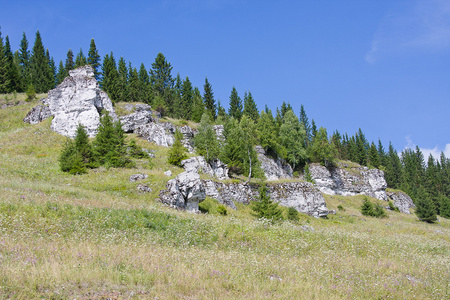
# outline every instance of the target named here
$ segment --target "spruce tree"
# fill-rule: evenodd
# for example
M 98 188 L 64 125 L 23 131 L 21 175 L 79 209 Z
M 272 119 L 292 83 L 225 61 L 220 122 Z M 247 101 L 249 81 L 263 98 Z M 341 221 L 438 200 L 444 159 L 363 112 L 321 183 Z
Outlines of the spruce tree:
M 437 220 L 437 216 L 435 207 L 433 203 L 428 194 L 423 187 L 419 187 L 419 189 L 417 190 L 415 199 L 416 209 L 415 213 L 421 221 L 427 222 L 429 223 L 433 223 Z
M 308 146 L 310 141 L 312 141 L 311 132 L 311 126 L 309 123 L 309 121 L 304 107 L 302 103 L 300 110 L 300 115 L 299 120 L 300 122 L 303 126 L 305 130 L 306 138 L 306 145 Z
M 150 81 L 149 76 L 144 64 L 142 63 L 141 63 L 138 76 L 139 82 L 139 99 L 143 102 L 148 104 L 152 104 L 152 100 L 150 86 Z
M 96 45 L 94 39 L 91 39 L 89 52 L 88 53 L 87 63 L 92 66 L 93 70 L 94 70 L 94 74 L 97 81 L 100 79 L 100 74 L 99 70 L 100 64 L 100 56 L 96 47 Z
M 102 79 L 100 84 L 103 90 L 107 92 L 113 103 L 119 101 L 119 94 L 117 85 L 118 79 L 118 73 L 114 56 L 112 51 L 110 55 L 106 54 L 103 60 L 102 71 Z
M 125 59 L 122 57 L 120 57 L 118 65 L 118 79 L 117 83 L 118 93 L 118 97 L 117 102 L 121 102 L 119 101 L 126 102 L 130 100 L 128 96 L 128 71 L 126 65 Z
M 242 102 L 235 87 L 233 86 L 229 100 L 229 108 L 228 113 L 229 115 L 237 120 L 240 120 L 242 116 Z
M 143 98 L 141 98 L 140 91 L 140 87 L 139 76 L 136 68 L 131 67 L 131 62 L 129 62 L 128 73 L 128 95 L 129 99 L 127 100 L 130 102 L 137 102 L 139 101 L 144 102 Z
M 177 129 L 175 133 L 175 139 L 174 143 L 169 151 L 168 157 L 167 159 L 168 163 L 169 163 L 176 166 L 181 166 L 181 161 L 187 158 L 186 152 L 186 148 L 182 145 L 182 133 Z
M 450 219 L 450 199 L 447 197 L 441 194 L 440 196 L 439 194 L 440 209 L 440 211 L 439 215 L 445 218 Z
M 158 53 L 154 63 L 152 63 L 152 68 L 150 71 L 150 79 L 154 95 L 160 97 L 164 102 L 166 107 L 171 108 L 172 106 L 172 100 L 171 95 L 174 82 L 172 78 L 171 72 L 173 68 L 162 53 Z
M 186 77 L 182 85 L 182 90 L 180 107 L 181 109 L 181 114 L 179 117 L 183 119 L 190 120 L 191 118 L 193 106 L 193 90 L 192 85 L 188 77 Z
M 285 158 L 291 165 L 293 169 L 294 169 L 305 161 L 307 157 L 306 151 L 304 145 L 305 136 L 305 132 L 298 119 L 292 110 L 288 110 L 285 114 L 284 121 L 280 128 L 279 134 L 280 138 L 280 144 L 284 147 L 285 151 Z
M 217 107 L 217 116 L 221 118 L 223 120 L 225 120 L 227 115 L 226 112 L 225 108 L 222 106 L 221 105 L 220 100 L 218 100 Z
M 325 128 L 321 127 L 315 137 L 314 137 L 310 146 L 307 150 L 308 156 L 311 161 L 320 163 L 326 167 L 332 166 L 336 156 L 336 150 L 333 144 L 330 144 L 328 141 L 327 133 Z
M 278 221 L 283 219 L 282 210 L 278 207 L 278 203 L 272 201 L 268 193 L 268 189 L 265 184 L 262 184 L 259 189 L 259 194 L 258 201 L 252 202 L 252 207 L 251 207 L 254 212 L 254 216 L 258 218 L 264 218 L 269 220 L 273 222 Z
M 5 52 L 5 48 L 3 44 L 3 39 L 0 31 L 0 93 L 7 93 L 10 84 L 9 73 L 8 60 Z
M 20 43 L 19 56 L 19 61 L 20 71 L 22 79 L 22 90 L 25 90 L 31 80 L 30 75 L 30 52 L 28 49 L 28 42 L 25 33 L 23 33 L 23 35 L 22 39 Z
M 6 35 L 5 41 L 4 52 L 6 56 L 7 60 L 8 70 L 9 85 L 7 89 L 9 93 L 10 92 L 16 91 L 16 92 L 21 90 L 21 79 L 18 68 L 17 67 L 14 61 L 14 57 L 12 51 L 11 53 L 11 48 L 8 35 L 7 37 Z
M 80 50 L 77 55 L 76 57 L 75 64 L 75 68 L 77 68 L 83 66 L 87 64 L 87 60 L 83 52 L 81 47 Z
M 46 55 L 45 51 L 39 31 L 37 31 L 30 61 L 30 66 L 31 82 L 35 89 L 37 93 L 45 93 L 50 89 L 49 84 L 48 76 L 49 72 L 49 62 Z
M 369 165 L 375 167 L 375 168 L 379 168 L 380 164 L 380 160 L 379 156 L 378 151 L 374 143 L 372 142 L 368 152 L 368 161 Z
M 276 158 L 279 154 L 280 148 L 278 136 L 276 130 L 275 121 L 270 110 L 268 112 L 262 111 L 259 120 L 258 125 L 258 134 L 259 142 L 261 146 L 266 152 L 268 154 Z
M 56 77 L 56 81 L 57 85 L 58 85 L 63 82 L 63 81 L 68 75 L 67 71 L 66 70 L 62 61 L 60 61 L 57 74 Z
M 57 74 L 55 62 L 52 56 L 51 58 L 49 58 L 48 80 L 48 85 L 49 89 L 52 89 L 56 87 L 57 82 L 57 78 L 56 76 Z M 47 57 L 51 57 L 49 55 L 48 49 L 47 52 Z
M 193 93 L 193 98 L 192 113 L 191 118 L 194 122 L 199 123 L 201 120 L 203 114 L 205 113 L 206 109 L 201 95 L 199 89 L 195 86 Z M 214 118 L 209 114 L 209 110 L 208 113 L 211 117 L 213 120 Z
M 257 106 L 254 100 L 250 91 L 248 93 L 246 92 L 244 96 L 244 104 L 243 115 L 246 115 L 256 123 L 257 123 L 259 118 L 259 114 Z
M 65 62 L 65 66 L 67 73 L 71 70 L 75 69 L 74 56 L 72 49 L 69 49 L 67 53 Z
M 206 108 L 206 109 L 212 117 L 214 120 L 216 117 L 216 108 L 213 91 L 212 92 L 212 87 L 207 78 L 206 76 L 205 79 L 204 90 L 203 97 L 203 101 Z

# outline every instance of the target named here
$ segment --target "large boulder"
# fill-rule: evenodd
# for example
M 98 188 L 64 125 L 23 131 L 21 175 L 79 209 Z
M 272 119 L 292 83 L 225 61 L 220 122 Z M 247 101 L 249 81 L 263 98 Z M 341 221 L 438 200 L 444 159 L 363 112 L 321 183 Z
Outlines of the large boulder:
M 133 106 L 134 112 L 119 118 L 121 122 L 124 132 L 129 133 L 134 132 L 137 127 L 147 124 L 153 121 L 153 114 L 150 106 L 145 104 L 137 104 Z
M 159 195 L 160 201 L 170 206 L 182 209 L 193 212 L 198 212 L 198 204 L 203 201 L 206 197 L 204 185 L 200 178 L 199 174 L 196 172 L 187 172 L 187 171 L 180 174 L 175 178 L 168 181 L 166 185 L 166 190 L 162 190 Z
M 174 136 L 171 132 L 165 128 L 168 126 L 164 126 L 165 123 L 154 123 L 153 122 L 142 125 L 134 127 L 134 131 L 138 136 L 147 140 L 150 142 L 154 142 L 155 144 L 167 147 L 171 146 L 175 140 Z
M 261 164 L 261 168 L 263 171 L 267 180 L 272 181 L 282 179 L 289 179 L 293 177 L 293 171 L 290 165 L 284 162 L 279 159 L 274 159 L 266 155 L 265 151 L 262 147 L 258 145 L 255 149 L 257 153 L 258 159 Z
M 410 208 L 414 208 L 416 206 L 415 205 L 410 197 L 406 194 L 400 191 L 393 192 L 387 191 L 389 192 L 386 192 L 389 198 L 389 199 L 393 201 L 394 206 L 399 208 L 400 212 L 408 214 L 410 214 Z
M 192 171 L 210 175 L 211 177 L 215 177 L 220 180 L 229 179 L 228 174 L 228 170 L 227 166 L 218 159 L 214 159 L 211 163 L 208 163 L 203 156 L 192 157 L 181 161 L 181 165 L 186 171 L 190 172 Z
M 111 101 L 106 93 L 100 89 L 99 85 L 94 76 L 94 72 L 91 66 L 88 65 L 69 71 L 69 76 L 65 78 L 63 82 L 54 89 L 49 91 L 48 98 L 44 99 L 44 105 L 48 106 L 50 112 L 54 117 L 51 125 L 51 129 L 58 133 L 71 138 L 75 136 L 77 127 L 80 124 L 84 126 L 89 136 L 92 137 L 96 135 L 100 122 L 100 113 L 103 111 L 108 111 L 110 116 L 115 120 L 117 120 Z
M 387 184 L 385 180 L 383 171 L 376 169 L 368 169 L 367 167 L 355 166 L 344 166 L 332 168 L 330 170 L 318 164 L 310 164 L 310 170 L 311 176 L 319 190 L 325 194 L 334 195 L 352 196 L 360 194 L 367 195 L 382 200 L 388 200 L 385 190 L 387 188 Z

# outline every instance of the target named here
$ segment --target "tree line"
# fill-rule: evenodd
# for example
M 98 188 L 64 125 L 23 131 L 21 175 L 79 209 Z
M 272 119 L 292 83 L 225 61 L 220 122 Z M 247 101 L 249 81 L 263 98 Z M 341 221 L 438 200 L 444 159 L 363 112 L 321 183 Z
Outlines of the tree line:
M 219 158 L 229 165 L 232 171 L 249 176 L 262 176 L 254 146 L 261 145 L 269 156 L 285 160 L 297 172 L 303 172 L 309 163 L 320 163 L 327 167 L 333 167 L 336 160 L 348 160 L 364 166 L 382 169 L 389 187 L 402 190 L 409 194 L 415 202 L 425 198 L 430 200 L 436 212 L 442 215 L 450 197 L 450 161 L 442 152 L 438 160 L 430 155 L 426 162 L 419 148 L 403 150 L 399 155 L 390 142 L 387 151 L 379 139 L 377 144 L 368 141 L 360 128 L 353 136 L 335 131 L 330 137 L 324 127 L 317 128 L 314 120 L 309 121 L 303 104 L 297 116 L 289 103 L 284 102 L 273 114 L 267 106 L 260 112 L 250 91 L 246 91 L 242 99 L 234 86 L 231 90 L 227 110 L 214 97 L 212 85 L 206 76 L 202 92 L 198 87 L 194 87 L 188 76 L 182 79 L 179 73 L 174 77 L 172 73 L 173 67 L 162 53 L 158 53 L 149 70 L 141 62 L 139 70 L 121 56 L 117 62 L 112 51 L 101 60 L 93 38 L 86 57 L 81 48 L 75 57 L 72 49 L 68 50 L 65 61 L 60 61 L 57 69 L 54 60 L 44 46 L 39 31 L 37 31 L 33 48 L 28 51 L 28 41 L 24 32 L 18 51 L 13 52 L 7 35 L 4 44 L 0 31 L 0 93 L 23 92 L 31 87 L 39 93 L 45 93 L 63 81 L 70 70 L 88 64 L 93 67 L 95 76 L 114 103 L 121 102 L 143 102 L 150 105 L 164 116 L 200 122 L 200 128 L 210 136 L 215 136 L 208 127 L 217 124 L 224 124 L 224 140 L 219 143 L 200 141 L 200 133 L 197 143 L 197 150 L 206 155 L 210 159 Z M 202 148 L 201 144 L 209 145 L 207 150 Z

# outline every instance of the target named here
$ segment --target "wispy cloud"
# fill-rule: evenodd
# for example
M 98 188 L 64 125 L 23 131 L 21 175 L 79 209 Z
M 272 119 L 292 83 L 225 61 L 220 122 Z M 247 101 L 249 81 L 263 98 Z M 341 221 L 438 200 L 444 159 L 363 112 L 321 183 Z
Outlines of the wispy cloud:
M 412 49 L 423 49 L 427 51 L 441 51 L 439 50 L 450 48 L 450 1 L 446 0 L 417 0 L 411 2 L 411 6 L 387 13 L 385 17 L 380 22 L 372 40 L 371 47 L 365 56 L 365 60 L 369 63 L 375 63 L 383 54 L 390 53 L 400 53 Z
M 439 160 L 442 151 L 445 154 L 446 158 L 450 158 L 450 143 L 447 143 L 444 148 L 445 149 L 439 149 L 441 148 L 437 146 L 431 149 L 427 148 L 421 148 L 419 147 L 424 157 L 426 163 L 427 161 L 429 156 L 432 155 L 434 159 Z M 407 143 L 405 149 L 409 148 L 411 149 L 415 149 L 416 147 L 410 136 L 406 136 L 405 139 Z

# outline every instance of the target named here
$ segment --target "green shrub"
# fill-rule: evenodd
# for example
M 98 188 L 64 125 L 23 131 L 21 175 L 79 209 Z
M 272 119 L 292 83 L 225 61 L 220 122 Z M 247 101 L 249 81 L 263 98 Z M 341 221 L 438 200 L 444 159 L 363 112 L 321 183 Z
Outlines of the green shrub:
M 173 164 L 171 165 L 179 166 L 181 165 L 181 161 L 187 158 L 187 156 L 185 152 L 186 150 L 184 146 L 183 146 L 181 142 L 182 138 L 182 133 L 178 130 L 176 130 L 175 135 L 175 141 L 171 148 L 167 159 L 168 163 Z
M 31 84 L 29 84 L 26 93 L 27 96 L 26 101 L 29 102 L 35 99 L 36 97 L 36 92 L 34 86 Z
M 289 207 L 287 213 L 287 219 L 291 221 L 298 221 L 299 219 L 299 215 L 298 211 L 294 208 L 293 207 Z
M 338 207 L 337 207 L 339 211 L 345 211 L 345 209 L 342 205 L 338 205 Z
M 361 213 L 366 216 L 376 217 L 379 218 L 383 218 L 388 216 L 385 210 L 381 205 L 370 202 L 368 198 L 366 196 L 361 207 Z
M 393 211 L 399 212 L 399 208 L 395 206 L 394 205 L 392 201 L 389 201 L 388 204 L 390 210 Z
M 272 221 L 278 221 L 283 219 L 282 210 L 278 207 L 278 203 L 273 202 L 267 194 L 267 187 L 263 183 L 259 189 L 259 197 L 258 201 L 252 202 L 252 209 L 255 213 L 253 215 L 259 218 L 265 218 Z
M 217 207 L 217 212 L 221 215 L 225 216 L 228 214 L 227 207 L 226 209 L 225 205 L 221 204 Z

